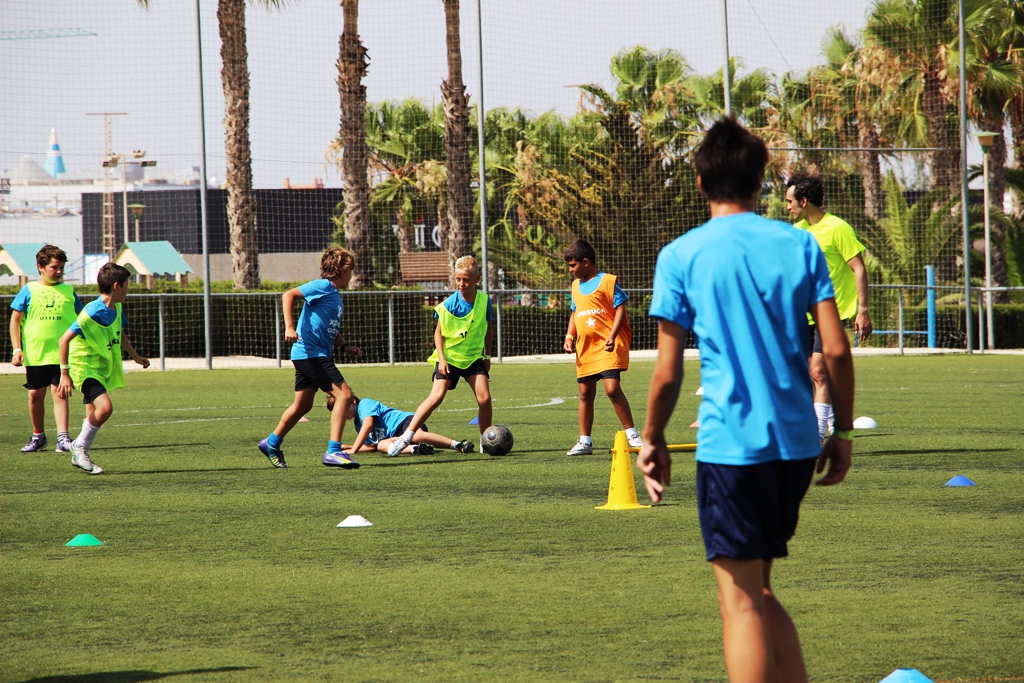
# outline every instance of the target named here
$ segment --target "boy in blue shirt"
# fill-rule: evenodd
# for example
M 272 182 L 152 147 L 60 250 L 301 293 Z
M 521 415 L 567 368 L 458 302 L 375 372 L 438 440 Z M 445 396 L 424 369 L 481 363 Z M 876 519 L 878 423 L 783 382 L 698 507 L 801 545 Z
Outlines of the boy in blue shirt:
M 10 336 L 13 348 L 12 365 L 26 367 L 26 381 L 24 385 L 28 392 L 33 435 L 20 452 L 34 452 L 44 450 L 48 443 L 45 433 L 45 396 L 49 387 L 53 402 L 55 419 L 58 431 L 55 452 L 70 452 L 68 400 L 60 395 L 59 340 L 75 320 L 85 306 L 71 286 L 63 283 L 64 270 L 67 259 L 65 252 L 55 245 L 46 245 L 36 253 L 37 266 L 40 276 L 39 281 L 26 284 L 18 293 L 11 305 Z
M 274 467 L 287 468 L 281 447 L 284 437 L 312 408 L 318 389 L 328 393 L 334 401 L 347 406 L 354 395 L 332 359 L 334 346 L 339 343 L 343 351 L 356 357 L 361 356 L 361 349 L 345 342 L 339 331 L 343 307 L 339 290 L 347 289 L 354 264 L 354 254 L 339 247 L 331 247 L 321 257 L 320 271 L 321 277 L 282 294 L 282 308 L 286 341 L 293 342 L 290 357 L 295 369 L 295 395 L 293 404 L 285 410 L 275 430 L 257 445 Z M 346 411 L 332 411 L 329 442 L 321 464 L 348 469 L 359 468 L 358 462 L 342 451 L 341 441 Z M 297 300 L 304 301 L 297 328 L 294 323 L 293 304 Z
M 731 682 L 807 681 L 799 638 L 792 620 L 771 589 L 770 577 L 774 559 L 788 555 L 787 542 L 795 532 L 800 505 L 815 471 L 829 470 L 816 484 L 837 484 L 843 480 L 851 464 L 854 374 L 849 345 L 837 309 L 825 259 L 811 234 L 754 214 L 769 154 L 764 143 L 731 118 L 718 121 L 708 132 L 695 157 L 698 189 L 709 198 L 711 220 L 676 239 L 662 250 L 657 261 L 650 315 L 659 319 L 658 357 L 650 385 L 644 443 L 636 461 L 653 502 L 659 502 L 670 479 L 671 462 L 664 434 L 680 391 L 686 331 L 691 329 L 699 342 L 704 395 L 699 411 L 697 458 L 697 494 L 699 518 L 707 555 L 717 580 L 727 673 Z M 820 330 L 828 375 L 832 383 L 837 430 L 822 448 L 818 442 L 811 381 L 806 369 L 809 312 Z
M 408 427 L 414 417 L 414 413 L 393 408 L 373 399 L 367 398 L 361 399 L 355 398 L 348 406 L 347 419 L 353 420 L 358 433 L 353 445 L 342 445 L 343 450 L 349 453 L 364 452 L 380 452 L 392 457 L 389 451 L 394 442 Z M 435 448 L 449 448 L 462 453 L 470 453 L 474 446 L 473 442 L 466 440 L 459 441 L 428 431 L 425 423 L 414 434 L 411 445 L 407 446 L 401 453 L 424 455 L 433 454 Z M 329 395 L 327 403 L 328 410 L 333 410 L 334 402 Z
M 463 256 L 457 260 L 454 267 L 456 291 L 442 303 L 435 307 L 435 316 L 438 320 L 434 335 L 435 351 L 427 360 L 434 364 L 433 381 L 430 393 L 417 409 L 412 420 L 403 434 L 389 447 L 389 455 L 397 455 L 412 443 L 415 433 L 443 401 L 447 392 L 456 386 L 462 377 L 472 389 L 478 404 L 478 422 L 481 435 L 492 423 L 492 406 L 489 388 L 490 351 L 493 340 L 491 322 L 493 315 L 491 302 L 487 294 L 476 289 L 481 277 L 476 260 L 471 256 Z

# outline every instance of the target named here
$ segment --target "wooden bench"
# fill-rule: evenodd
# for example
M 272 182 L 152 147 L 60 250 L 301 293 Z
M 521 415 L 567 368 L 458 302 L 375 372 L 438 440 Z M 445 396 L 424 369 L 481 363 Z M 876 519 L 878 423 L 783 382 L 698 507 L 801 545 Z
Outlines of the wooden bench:
M 446 287 L 449 279 L 448 256 L 446 252 L 438 251 L 434 252 L 415 252 L 399 253 L 399 265 L 403 284 L 436 283 L 440 286 Z

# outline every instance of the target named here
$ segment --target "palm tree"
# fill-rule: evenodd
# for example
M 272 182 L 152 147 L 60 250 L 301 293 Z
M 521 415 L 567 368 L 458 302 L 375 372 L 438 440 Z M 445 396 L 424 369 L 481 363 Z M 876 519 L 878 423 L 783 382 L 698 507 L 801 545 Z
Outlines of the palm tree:
M 448 197 L 447 202 L 449 233 L 447 244 L 449 257 L 450 277 L 454 286 L 454 263 L 459 257 L 470 253 L 473 246 L 473 199 L 471 186 L 472 174 L 470 155 L 470 134 L 468 98 L 462 76 L 459 0 L 443 0 L 445 16 L 448 77 L 442 83 L 441 88 L 444 107 L 446 164 Z
M 355 256 L 355 266 L 349 288 L 360 289 L 372 286 L 374 272 L 372 254 L 370 215 L 370 191 L 368 175 L 368 149 L 366 139 L 366 88 L 362 83 L 367 71 L 367 51 L 358 34 L 358 0 L 342 0 L 344 23 L 339 42 L 338 74 L 337 83 L 339 89 L 341 108 L 339 143 L 343 151 L 341 161 L 343 181 L 345 243 Z

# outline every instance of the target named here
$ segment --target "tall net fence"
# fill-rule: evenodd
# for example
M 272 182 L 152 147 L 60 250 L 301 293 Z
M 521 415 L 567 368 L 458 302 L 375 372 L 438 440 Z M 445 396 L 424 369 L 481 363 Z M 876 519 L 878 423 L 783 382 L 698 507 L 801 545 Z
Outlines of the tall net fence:
M 633 328 L 643 327 L 656 254 L 667 242 L 708 219 L 706 203 L 697 191 L 692 159 L 705 129 L 728 109 L 770 144 L 772 159 L 758 211 L 787 222 L 786 179 L 797 170 L 823 176 L 826 209 L 851 223 L 865 247 L 875 333 L 868 346 L 1024 347 L 1022 188 L 1024 106 L 1020 72 L 1024 10 L 1015 0 L 969 2 L 965 56 L 970 165 L 967 260 L 962 213 L 958 3 L 911 0 L 868 2 L 635 2 L 489 3 L 413 0 L 277 3 L 204 0 L 196 4 L 102 0 L 94 2 L 6 0 L 0 8 L 0 53 L 4 123 L 0 130 L 0 282 L 16 292 L 20 277 L 36 277 L 23 254 L 39 243 L 57 243 L 69 254 L 68 282 L 92 283 L 100 263 L 115 257 L 158 279 L 185 275 L 191 288 L 165 284 L 164 309 L 189 311 L 179 323 L 168 323 L 165 349 L 201 356 L 194 343 L 167 341 L 202 322 L 203 232 L 209 253 L 209 279 L 227 289 L 275 291 L 317 277 L 319 254 L 333 243 L 356 252 L 358 286 L 393 294 L 346 294 L 346 306 L 357 311 L 375 360 L 403 359 L 429 349 L 429 307 L 448 284 L 453 258 L 467 251 L 487 259 L 487 288 L 500 297 L 505 355 L 558 352 L 566 317 L 564 248 L 579 237 L 594 243 L 600 265 L 630 291 Z M 274 358 L 278 344 L 262 339 L 274 318 L 273 295 L 232 298 L 224 294 L 209 308 L 215 356 L 242 352 Z M 145 261 L 143 243 L 165 242 L 183 257 L 185 274 Z M 989 225 L 987 242 L 978 131 L 995 132 L 988 149 Z M 977 290 L 989 284 L 992 297 L 978 310 Z M 485 182 L 480 185 L 482 95 Z M 964 306 L 969 268 L 974 309 Z M 366 113 L 355 134 L 343 126 Z M 641 333 L 634 346 L 653 347 Z

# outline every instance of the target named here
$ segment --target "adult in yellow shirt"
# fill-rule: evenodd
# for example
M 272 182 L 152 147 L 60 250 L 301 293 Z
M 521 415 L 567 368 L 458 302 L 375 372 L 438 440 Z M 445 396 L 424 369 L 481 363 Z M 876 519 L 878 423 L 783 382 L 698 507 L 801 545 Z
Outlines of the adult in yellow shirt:
M 868 309 L 868 277 L 862 254 L 865 248 L 848 223 L 824 210 L 824 185 L 820 176 L 799 172 L 793 174 L 787 183 L 787 209 L 796 221 L 794 227 L 812 232 L 824 254 L 835 292 L 835 298 L 840 318 L 845 322 L 852 319 L 854 329 L 861 341 L 866 340 L 873 331 Z M 834 419 L 820 337 L 816 326 L 812 325 L 813 340 L 809 368 L 814 387 L 814 402 L 818 425 L 819 438 L 823 440 L 828 432 L 833 430 Z

